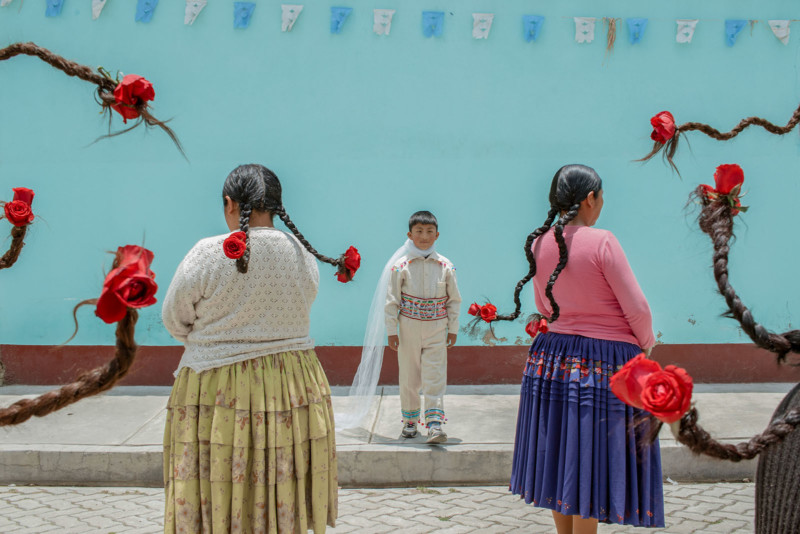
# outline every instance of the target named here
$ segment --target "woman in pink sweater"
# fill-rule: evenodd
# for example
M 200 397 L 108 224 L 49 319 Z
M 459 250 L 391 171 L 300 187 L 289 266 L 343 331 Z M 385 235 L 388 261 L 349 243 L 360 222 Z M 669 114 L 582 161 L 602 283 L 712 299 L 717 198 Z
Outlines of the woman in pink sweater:
M 598 521 L 648 527 L 664 527 L 661 463 L 658 442 L 648 445 L 649 424 L 642 411 L 625 405 L 609 390 L 609 377 L 629 360 L 655 344 L 649 307 L 618 241 L 609 231 L 592 228 L 603 209 L 602 181 L 593 169 L 578 164 L 561 167 L 552 181 L 549 199 L 551 207 L 544 224 L 527 237 L 525 248 L 531 270 L 517 285 L 515 293 L 516 312 L 497 318 L 510 321 L 520 316 L 520 290 L 533 278 L 538 315 L 527 329 L 535 337 L 523 376 L 510 489 L 529 503 L 552 510 L 558 534 L 596 533 Z

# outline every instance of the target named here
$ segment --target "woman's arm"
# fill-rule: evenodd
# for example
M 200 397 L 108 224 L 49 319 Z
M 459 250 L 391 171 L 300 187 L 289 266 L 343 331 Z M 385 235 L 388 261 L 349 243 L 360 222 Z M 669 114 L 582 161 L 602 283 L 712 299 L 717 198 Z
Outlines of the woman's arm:
M 652 328 L 652 315 L 646 299 L 634 275 L 623 250 L 617 239 L 610 233 L 602 250 L 602 257 L 603 273 L 622 309 L 623 313 L 640 345 L 643 350 L 649 349 L 656 343 Z
M 185 342 L 197 318 L 195 308 L 196 303 L 202 298 L 202 280 L 199 272 L 193 272 L 198 264 L 191 261 L 192 250 L 179 265 L 168 289 L 162 305 L 162 320 L 169 333 L 177 340 Z

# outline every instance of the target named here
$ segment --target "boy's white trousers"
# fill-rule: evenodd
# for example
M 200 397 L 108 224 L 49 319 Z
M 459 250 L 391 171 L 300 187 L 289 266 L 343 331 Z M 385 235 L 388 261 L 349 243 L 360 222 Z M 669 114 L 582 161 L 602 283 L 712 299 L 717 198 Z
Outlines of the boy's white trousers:
M 420 391 L 424 394 L 425 412 L 424 417 L 425 423 L 444 420 L 443 397 L 445 393 L 447 372 L 447 318 L 428 322 L 411 319 L 401 315 L 399 319 L 399 336 L 398 359 L 401 408 L 405 423 L 420 421 Z

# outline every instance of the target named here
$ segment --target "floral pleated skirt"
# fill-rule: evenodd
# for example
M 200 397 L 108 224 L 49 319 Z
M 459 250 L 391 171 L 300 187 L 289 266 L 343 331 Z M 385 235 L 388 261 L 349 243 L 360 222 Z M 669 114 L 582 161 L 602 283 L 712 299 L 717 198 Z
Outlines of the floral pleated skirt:
M 510 490 L 524 498 L 526 502 L 564 514 L 597 519 L 601 522 L 647 527 L 664 527 L 661 460 L 658 442 L 649 445 L 647 437 L 652 428 L 643 411 L 624 405 L 610 390 L 608 378 L 642 350 L 633 344 L 548 332 L 535 338 L 523 376 L 511 475 Z
M 297 534 L 312 530 L 318 534 L 336 522 L 338 495 L 334 424 L 329 384 L 313 350 L 267 355 L 198 373 L 184 367 L 176 378 L 169 401 L 164 439 L 165 533 Z

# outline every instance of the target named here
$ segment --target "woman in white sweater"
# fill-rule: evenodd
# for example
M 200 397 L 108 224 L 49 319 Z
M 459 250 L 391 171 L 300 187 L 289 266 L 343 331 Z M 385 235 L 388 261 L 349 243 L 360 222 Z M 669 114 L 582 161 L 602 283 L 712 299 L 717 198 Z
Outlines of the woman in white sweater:
M 263 532 L 267 533 L 324 532 L 327 525 L 333 526 L 337 515 L 337 467 L 329 383 L 315 355 L 309 333 L 309 312 L 318 290 L 319 275 L 314 257 L 337 266 L 341 282 L 351 279 L 361 259 L 354 248 L 335 260 L 321 255 L 308 243 L 289 218 L 282 204 L 280 182 L 271 171 L 260 165 L 242 165 L 230 173 L 223 187 L 225 221 L 233 233 L 203 239 L 190 250 L 178 268 L 163 303 L 163 322 L 171 334 L 186 345 L 169 401 L 164 441 L 164 474 L 166 497 L 165 532 Z M 275 214 L 294 232 L 294 236 L 272 227 Z

